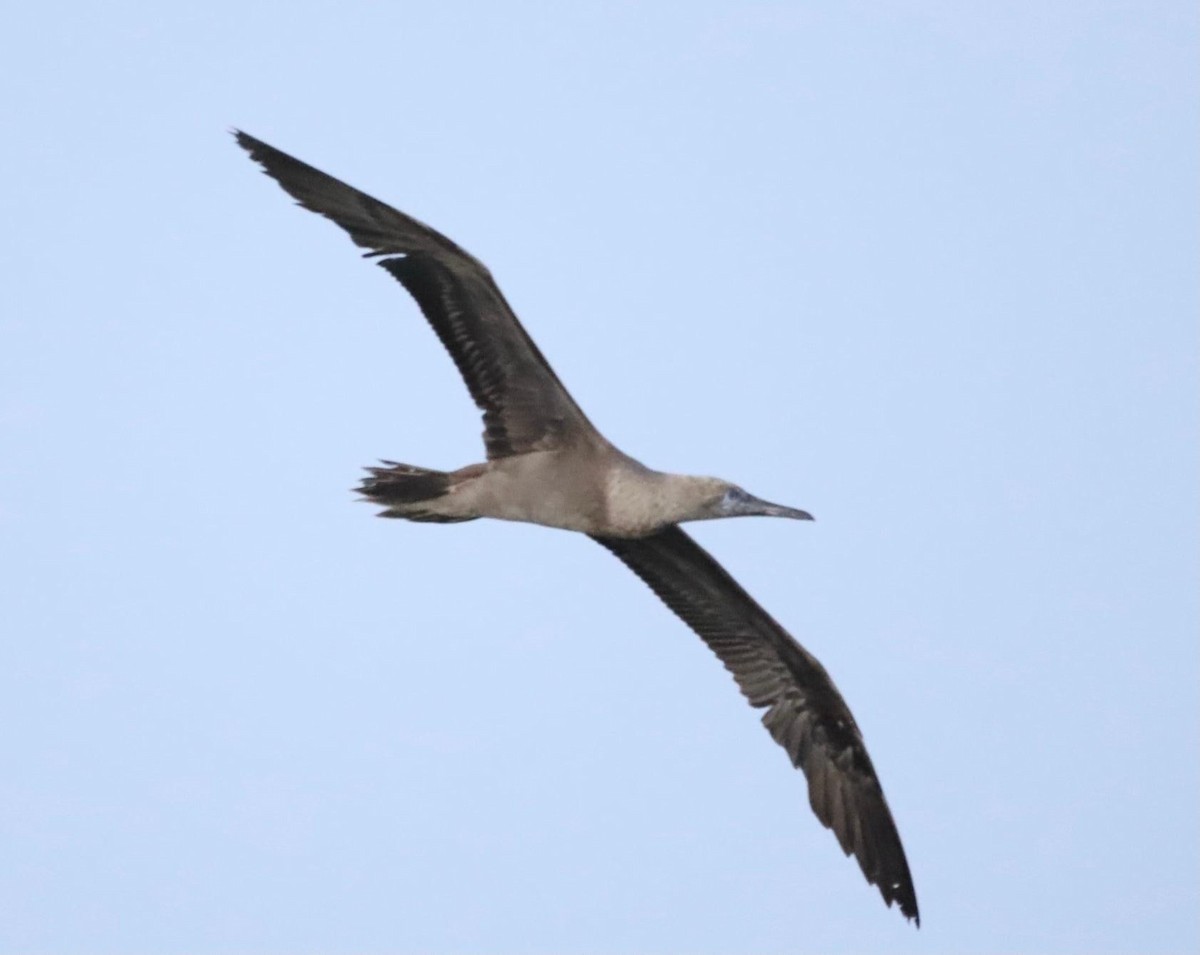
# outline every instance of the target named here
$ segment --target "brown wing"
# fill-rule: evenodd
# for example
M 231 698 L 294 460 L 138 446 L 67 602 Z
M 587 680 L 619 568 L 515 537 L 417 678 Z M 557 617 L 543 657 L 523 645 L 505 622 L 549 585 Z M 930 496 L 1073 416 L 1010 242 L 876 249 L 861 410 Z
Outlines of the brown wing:
M 810 803 L 818 819 L 834 832 L 844 852 L 855 856 L 869 883 L 877 885 L 887 905 L 897 903 L 902 913 L 920 925 L 917 901 L 903 847 L 881 787 L 852 714 L 823 666 L 774 621 L 705 550 L 677 526 L 641 539 L 593 538 L 626 563 L 709 647 L 731 673 L 752 706 L 767 708 L 762 722 L 808 779 Z
M 240 131 L 234 131 L 237 142 L 303 207 L 325 216 L 345 230 L 357 245 L 369 249 L 368 256 L 388 256 L 379 263 L 408 289 L 454 361 L 485 421 L 484 439 L 489 460 L 554 447 L 573 431 L 595 432 L 519 322 L 485 266 L 445 236 L 401 212 Z

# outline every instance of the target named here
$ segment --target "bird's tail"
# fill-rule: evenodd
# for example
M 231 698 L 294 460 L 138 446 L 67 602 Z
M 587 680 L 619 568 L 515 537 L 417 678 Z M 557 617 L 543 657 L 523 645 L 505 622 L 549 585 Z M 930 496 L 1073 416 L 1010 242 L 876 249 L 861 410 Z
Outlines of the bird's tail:
M 356 490 L 367 500 L 385 506 L 378 516 L 424 522 L 451 523 L 474 519 L 470 516 L 460 516 L 443 513 L 434 503 L 450 491 L 454 477 L 453 473 L 418 467 L 384 460 L 381 467 L 369 467 L 365 469 L 368 473 Z

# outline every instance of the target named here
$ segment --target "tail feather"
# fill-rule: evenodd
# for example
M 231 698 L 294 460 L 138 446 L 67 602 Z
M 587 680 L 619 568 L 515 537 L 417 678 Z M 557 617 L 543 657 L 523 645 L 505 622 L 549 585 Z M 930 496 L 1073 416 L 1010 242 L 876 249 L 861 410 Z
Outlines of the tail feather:
M 387 467 L 369 467 L 365 469 L 370 475 L 363 479 L 358 491 L 370 500 L 386 505 L 399 505 L 416 503 L 441 497 L 450 489 L 450 475 L 446 472 L 412 466 L 384 460 L 382 464 Z
M 382 467 L 366 467 L 367 475 L 356 490 L 369 501 L 385 506 L 378 516 L 423 522 L 454 523 L 472 519 L 440 514 L 435 509 L 421 505 L 438 500 L 450 491 L 452 480 L 451 473 L 383 460 Z

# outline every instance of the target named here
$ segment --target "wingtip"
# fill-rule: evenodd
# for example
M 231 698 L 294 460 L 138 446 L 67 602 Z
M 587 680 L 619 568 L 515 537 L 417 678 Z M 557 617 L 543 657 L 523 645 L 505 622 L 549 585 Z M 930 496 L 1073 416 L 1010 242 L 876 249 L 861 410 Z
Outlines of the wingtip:
M 238 146 L 250 154 L 251 158 L 261 163 L 265 160 L 263 154 L 274 150 L 264 142 L 236 127 L 231 127 L 230 132 Z
M 886 905 L 890 908 L 894 904 L 907 921 L 913 922 L 916 929 L 920 928 L 920 915 L 914 886 L 906 870 L 904 879 L 896 880 L 886 880 L 868 876 L 868 881 L 877 887 Z
M 916 929 L 920 929 L 921 923 L 919 910 L 912 886 L 894 885 L 892 889 L 894 894 L 890 895 L 885 891 L 883 892 L 884 900 L 890 908 L 894 901 L 897 907 L 906 920 L 912 922 Z

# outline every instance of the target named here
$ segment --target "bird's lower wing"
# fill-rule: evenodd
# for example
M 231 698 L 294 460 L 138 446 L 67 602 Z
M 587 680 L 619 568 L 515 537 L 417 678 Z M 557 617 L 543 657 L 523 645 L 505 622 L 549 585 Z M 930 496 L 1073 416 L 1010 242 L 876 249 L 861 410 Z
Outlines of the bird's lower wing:
M 823 666 L 774 621 L 707 552 L 679 527 L 670 527 L 652 536 L 635 539 L 593 537 L 625 563 L 677 615 L 698 634 L 732 674 L 751 706 L 767 708 L 761 721 L 807 778 L 811 806 L 820 821 L 834 832 L 844 852 L 855 856 L 868 882 L 877 886 L 889 907 L 894 901 L 906 917 L 919 921 L 917 901 L 903 847 L 880 784 L 852 714 Z

